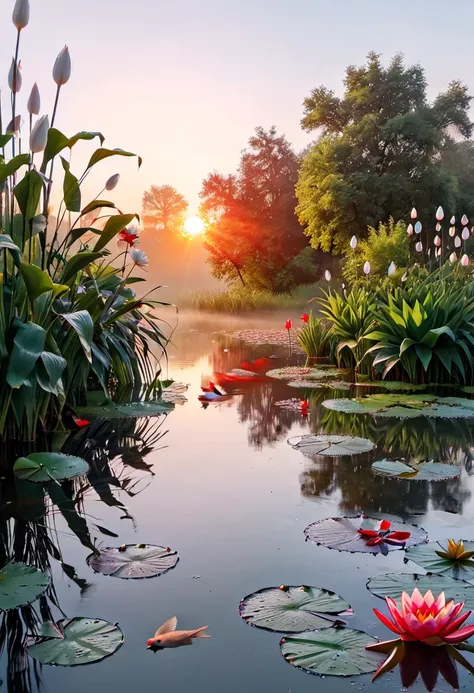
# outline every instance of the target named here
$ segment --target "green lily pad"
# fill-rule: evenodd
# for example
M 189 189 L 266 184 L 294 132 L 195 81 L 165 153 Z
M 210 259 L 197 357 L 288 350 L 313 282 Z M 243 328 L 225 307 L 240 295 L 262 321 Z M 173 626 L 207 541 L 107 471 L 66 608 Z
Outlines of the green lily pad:
M 354 383 L 358 387 L 376 387 L 386 389 L 392 391 L 408 391 L 406 392 L 414 391 L 425 391 L 428 386 L 423 384 L 412 384 L 404 382 L 394 381 L 365 381 Z
M 110 402 L 96 403 L 83 407 L 77 407 L 77 413 L 88 418 L 111 418 L 115 419 L 128 418 L 137 418 L 157 416 L 171 412 L 175 406 L 173 402 L 169 402 L 162 400 L 151 402 L 133 402 L 126 404 L 117 404 Z
M 59 633 L 54 633 L 50 636 L 33 638 L 27 643 L 26 647 L 29 655 L 44 665 L 67 666 L 77 666 L 100 661 L 114 654 L 120 647 L 124 640 L 123 633 L 117 624 L 113 624 L 100 619 L 78 617 L 68 620 L 59 621 L 57 625 Z
M 23 480 L 40 483 L 48 482 L 52 480 L 58 482 L 78 476 L 86 474 L 89 470 L 89 465 L 84 459 L 77 457 L 60 453 L 53 453 L 43 452 L 41 453 L 33 453 L 26 457 L 21 457 L 17 459 L 13 467 L 13 471 L 16 476 Z
M 428 462 L 410 465 L 400 460 L 390 460 L 384 459 L 373 463 L 371 468 L 374 473 L 385 476 L 401 479 L 411 479 L 419 481 L 439 481 L 458 477 L 462 474 L 459 467 L 455 465 L 442 463 Z
M 322 546 L 340 551 L 371 553 L 377 554 L 402 549 L 426 542 L 428 537 L 424 529 L 417 526 L 399 521 L 391 521 L 389 532 L 409 532 L 410 536 L 405 541 L 389 543 L 389 541 L 374 545 L 368 544 L 368 539 L 361 534 L 358 530 L 375 527 L 381 522 L 377 519 L 373 518 L 349 517 L 335 517 L 333 518 L 326 518 L 315 522 L 306 527 L 304 531 L 307 540 Z M 389 539 L 390 533 L 386 538 Z
M 136 579 L 149 578 L 161 575 L 176 566 L 179 559 L 177 552 L 165 547 L 155 545 L 135 544 L 130 544 L 119 547 L 109 547 L 101 550 L 99 554 L 91 554 L 87 559 L 88 565 L 97 573 L 125 579 Z
M 462 560 L 451 560 L 443 558 L 437 555 L 435 551 L 446 551 L 446 545 L 442 542 L 431 542 L 423 546 L 415 547 L 407 550 L 405 557 L 406 561 L 410 560 L 420 566 L 428 572 L 451 577 L 457 580 L 474 581 L 474 558 Z M 464 547 L 466 551 L 474 551 L 474 542 L 470 541 L 464 541 Z
M 400 602 L 402 592 L 406 592 L 411 595 L 415 587 L 423 594 L 430 590 L 435 596 L 445 591 L 446 599 L 458 602 L 465 602 L 466 609 L 474 609 L 474 586 L 451 577 L 432 574 L 424 575 L 405 573 L 389 573 L 370 578 L 367 583 L 367 587 L 371 593 L 380 598 L 392 597 Z
M 287 380 L 291 381 L 300 380 L 309 381 L 314 380 L 318 381 L 330 378 L 338 377 L 346 372 L 342 369 L 331 367 L 323 368 L 325 367 L 312 368 L 300 366 L 289 366 L 284 368 L 272 369 L 266 373 L 267 377 L 283 380 Z
M 289 387 L 303 389 L 327 389 L 328 384 L 323 381 L 315 380 L 309 380 L 302 379 L 298 380 L 295 380 L 287 383 Z
M 331 435 L 304 435 L 288 439 L 288 444 L 295 449 L 299 450 L 307 455 L 318 455 L 335 457 L 353 455 L 359 454 L 371 451 L 374 447 L 374 443 L 368 439 L 353 436 Z
M 362 398 L 346 399 L 333 399 L 324 401 L 323 406 L 329 409 L 349 414 L 370 414 L 380 417 L 407 418 L 414 418 L 422 416 L 436 418 L 474 418 L 474 401 L 466 398 L 448 397 L 438 397 L 427 394 L 415 394 L 411 395 L 401 394 L 374 394 Z
M 288 633 L 297 633 L 311 629 L 329 627 L 333 625 L 334 619 L 328 618 L 328 614 L 337 615 L 350 609 L 350 605 L 338 595 L 333 592 L 320 588 L 308 586 L 283 586 L 266 588 L 245 597 L 241 602 L 239 608 L 239 614 L 250 625 L 267 630 Z
M 375 671 L 383 660 L 384 655 L 366 650 L 366 646 L 377 642 L 374 638 L 363 632 L 345 627 L 308 631 L 298 635 L 283 637 L 280 643 L 280 650 L 285 660 L 294 666 L 312 674 L 339 676 L 343 677 L 371 673 Z
M 50 584 L 50 579 L 48 575 L 33 566 L 18 562 L 11 562 L 0 568 L 0 611 L 6 611 L 30 604 L 43 594 Z

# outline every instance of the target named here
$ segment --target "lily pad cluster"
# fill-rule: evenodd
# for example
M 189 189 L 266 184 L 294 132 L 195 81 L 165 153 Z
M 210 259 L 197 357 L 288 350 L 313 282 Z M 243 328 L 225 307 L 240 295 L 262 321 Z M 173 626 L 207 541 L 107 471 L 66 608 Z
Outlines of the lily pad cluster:
M 337 378 L 348 372 L 346 370 L 328 366 L 321 365 L 316 368 L 301 366 L 289 366 L 271 370 L 266 373 L 267 377 L 283 380 L 290 381 L 290 384 L 296 382 L 304 382 L 306 386 L 310 386 L 310 384 Z M 325 386 L 323 382 L 321 386 Z
M 350 399 L 343 398 L 325 400 L 322 405 L 329 409 L 348 414 L 369 414 L 379 417 L 408 418 L 416 418 L 422 416 L 436 418 L 474 418 L 474 400 L 456 397 L 439 397 L 428 394 L 374 394 L 365 397 Z
M 456 478 L 461 475 L 461 470 L 457 465 L 444 463 L 432 462 L 408 463 L 401 460 L 390 460 L 384 459 L 373 463 L 371 467 L 373 472 L 380 475 L 398 479 L 407 479 L 421 481 L 438 481 Z

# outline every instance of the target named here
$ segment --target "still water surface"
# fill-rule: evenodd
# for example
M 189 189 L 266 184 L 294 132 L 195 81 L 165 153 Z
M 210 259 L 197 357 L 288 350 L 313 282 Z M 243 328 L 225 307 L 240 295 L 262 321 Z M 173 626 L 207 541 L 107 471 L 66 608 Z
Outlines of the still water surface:
M 121 436 L 92 439 L 95 478 L 81 489 L 81 502 L 91 533 L 103 547 L 120 543 L 155 543 L 176 548 L 181 558 L 175 569 L 156 579 L 122 580 L 95 574 L 84 562 L 90 551 L 80 544 L 60 515 L 53 517 L 64 562 L 75 567 L 82 590 L 53 564 L 58 604 L 67 616 L 93 616 L 119 623 L 125 634 L 125 643 L 115 655 L 99 663 L 74 669 L 42 667 L 35 682 L 31 659 L 14 665 L 30 669 L 31 681 L 17 675 L 15 693 L 40 688 L 51 693 L 122 692 L 153 690 L 180 693 L 203 692 L 230 693 L 304 693 L 316 690 L 342 692 L 352 689 L 401 690 L 398 672 L 373 685 L 369 676 L 347 679 L 311 677 L 287 664 L 279 654 L 280 635 L 249 627 L 237 615 L 240 598 L 266 586 L 307 584 L 328 588 L 342 595 L 356 610 L 350 625 L 386 639 L 389 634 L 372 614 L 373 606 L 384 607 L 365 587 L 369 576 L 405 570 L 402 551 L 383 556 L 340 553 L 304 542 L 303 529 L 310 523 L 323 517 L 360 514 L 401 517 L 427 529 L 431 539 L 474 538 L 474 475 L 471 451 L 474 444 L 474 425 L 465 420 L 386 420 L 382 424 L 367 416 L 344 416 L 321 408 L 321 401 L 336 394 L 313 390 L 310 417 L 276 407 L 273 402 L 298 395 L 282 381 L 267 379 L 243 386 L 230 400 L 204 408 L 198 400 L 202 380 L 216 371 L 228 371 L 253 358 L 281 354 L 269 367 L 288 364 L 287 348 L 272 346 L 248 346 L 225 335 L 230 328 L 281 326 L 281 317 L 218 320 L 212 317 L 182 317 L 169 356 L 169 376 L 189 384 L 188 401 L 165 418 L 129 423 Z M 461 479 L 434 483 L 393 480 L 372 475 L 370 462 L 387 454 L 459 462 L 463 468 Z M 373 438 L 378 447 L 370 456 L 312 460 L 287 445 L 288 437 L 308 432 L 349 433 Z M 194 646 L 154 653 L 146 650 L 146 641 L 161 623 L 175 614 L 182 629 L 208 625 L 212 640 L 195 641 Z M 2 653 L 3 689 L 7 688 L 6 652 Z M 96 524 L 120 535 L 118 539 L 103 536 Z M 473 685 L 465 675 L 461 685 Z M 99 480 L 108 475 L 109 485 Z

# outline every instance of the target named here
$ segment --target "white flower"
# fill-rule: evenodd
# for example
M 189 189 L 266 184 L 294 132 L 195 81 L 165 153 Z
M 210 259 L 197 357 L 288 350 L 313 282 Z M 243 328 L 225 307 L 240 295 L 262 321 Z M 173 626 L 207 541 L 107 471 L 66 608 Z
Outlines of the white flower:
M 465 226 L 468 224 L 469 220 L 465 214 L 464 214 L 461 219 L 461 223 L 464 227 Z
M 15 67 L 15 59 L 12 57 L 12 61 L 8 75 L 8 84 L 12 92 L 17 93 L 20 91 L 22 84 L 22 79 L 20 70 L 21 68 L 21 60 Z
M 454 237 L 456 232 L 456 228 L 455 226 L 451 226 L 449 229 L 449 235 L 450 237 Z
M 117 173 L 113 175 L 106 181 L 105 188 L 107 191 L 112 191 L 117 185 L 120 177 L 120 173 Z
M 461 265 L 466 266 L 470 265 L 469 264 L 469 258 L 467 254 L 464 254 L 461 258 Z
M 435 229 L 436 227 L 436 231 L 438 232 L 441 231 L 442 227 L 440 223 L 437 223 Z
M 436 217 L 437 221 L 442 221 L 444 218 L 444 211 L 442 207 L 440 206 L 439 206 L 436 212 Z
M 396 270 L 396 266 L 394 262 L 392 261 L 389 266 L 388 269 L 388 276 L 392 276 Z
M 28 25 L 30 11 L 29 0 L 16 0 L 13 11 L 12 16 L 12 20 L 14 25 L 19 32 Z
M 436 235 L 434 239 L 434 244 L 436 247 L 440 247 L 441 245 L 441 237 L 440 239 L 439 235 Z
M 422 252 L 423 248 L 423 245 L 420 241 L 416 243 L 415 248 L 416 252 Z
M 59 87 L 67 83 L 70 77 L 71 73 L 71 61 L 69 52 L 67 44 L 58 55 L 54 64 L 53 71 L 53 78 L 55 82 Z
M 415 207 L 413 207 L 410 214 L 411 219 L 416 219 L 417 217 L 417 211 Z
M 366 275 L 369 275 L 371 269 L 370 264 L 367 260 L 364 265 L 363 270 Z
M 462 242 L 460 237 L 458 236 L 456 236 L 454 240 L 454 246 L 457 248 L 461 247 Z
M 49 119 L 46 114 L 37 120 L 31 132 L 29 145 L 31 152 L 36 153 L 43 151 L 45 149 L 47 141 L 49 128 Z
M 412 224 L 409 224 L 407 228 L 407 234 L 410 236 L 412 236 L 414 232 Z
M 468 240 L 470 236 L 470 232 L 468 228 L 466 227 L 465 227 L 462 232 L 462 239 L 464 240 Z
M 457 256 L 456 252 L 452 252 L 449 258 L 450 262 L 452 263 L 456 262 L 457 258 Z
M 38 87 L 36 81 L 31 90 L 29 98 L 27 104 L 27 109 L 30 114 L 34 115 L 38 115 L 40 111 L 40 95 Z
M 133 262 L 137 266 L 142 268 L 148 266 L 149 260 L 145 252 L 138 248 L 133 247 L 130 251 L 130 257 Z
M 357 247 L 357 239 L 355 235 L 353 235 L 350 241 L 350 246 L 353 250 L 354 249 Z
M 454 215 L 453 215 L 450 220 L 450 224 L 452 225 L 456 223 L 456 219 Z
M 331 274 L 329 270 L 326 270 L 324 275 L 327 282 L 328 280 L 328 283 L 331 279 Z
M 417 221 L 414 228 L 416 234 L 417 234 L 421 233 L 422 229 L 422 225 L 421 222 Z

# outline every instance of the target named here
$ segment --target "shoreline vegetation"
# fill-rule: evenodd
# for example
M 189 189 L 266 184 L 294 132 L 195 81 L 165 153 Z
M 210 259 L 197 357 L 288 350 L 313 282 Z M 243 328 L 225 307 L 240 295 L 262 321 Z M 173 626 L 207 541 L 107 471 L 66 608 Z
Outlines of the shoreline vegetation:
M 298 310 L 306 308 L 311 300 L 316 296 L 321 295 L 321 288 L 327 288 L 327 282 L 319 282 L 314 284 L 301 286 L 290 293 L 277 293 L 264 289 L 258 289 L 236 286 L 224 291 L 218 290 L 196 290 L 182 294 L 177 301 L 180 309 L 193 309 L 201 312 L 238 314 L 256 311 L 269 311 Z

